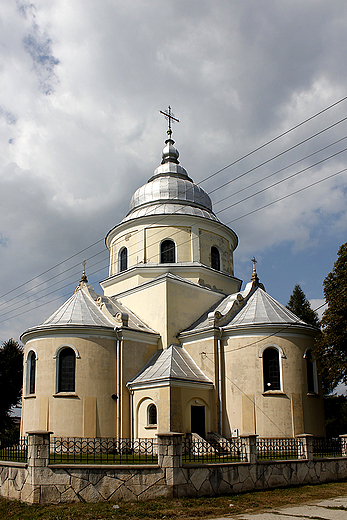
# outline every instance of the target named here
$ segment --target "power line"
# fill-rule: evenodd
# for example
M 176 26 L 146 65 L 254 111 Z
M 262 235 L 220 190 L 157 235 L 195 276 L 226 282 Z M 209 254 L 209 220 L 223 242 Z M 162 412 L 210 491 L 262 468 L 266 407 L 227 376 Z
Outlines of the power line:
M 334 103 L 310 117 L 270 140 L 238 159 L 224 167 L 200 181 L 199 182 L 200 184 L 204 182 L 239 162 L 260 150 L 284 136 L 296 129 L 320 115 L 325 112 L 336 106 L 347 99 L 347 95 Z
M 226 223 L 229 224 L 233 222 L 267 207 L 271 205 L 287 198 L 293 195 L 311 187 L 322 182 L 331 178 L 347 170 L 347 168 L 346 168 L 337 172 L 311 184 L 293 192 L 282 197 L 250 212 L 230 221 Z M 97 253 L 97 254 L 93 256 L 96 256 L 101 253 Z M 0 314 L 1 317 L 5 314 Z M 99 269 L 101 270 L 95 271 L 98 272 L 103 269 Z M 92 274 L 90 275 L 94 274 L 96 273 L 90 273 Z M 187 243 L 191 240 L 188 240 Z M 224 227 L 224 224 L 220 224 L 223 225 Z M 179 231 L 176 232 L 179 233 Z M 7 314 L 9 313 L 4 313 Z
M 248 185 L 241 189 L 237 191 L 233 191 L 233 193 L 226 196 L 213 203 L 214 206 L 228 199 L 232 196 L 234 196 L 260 183 L 277 174 L 282 172 L 287 169 L 313 156 L 344 140 L 347 138 L 347 136 L 345 136 L 340 139 L 335 141 L 324 147 L 286 166 Z
M 258 208 L 247 213 L 228 222 L 227 224 L 234 222 L 261 210 L 272 205 L 289 197 L 305 190 L 324 181 L 336 176 L 343 172 L 347 171 L 347 168 L 345 168 L 313 183 L 293 192 L 289 194 Z
M 218 213 L 220 213 L 245 201 L 274 187 L 312 168 L 330 159 L 335 157 L 341 153 L 345 152 L 347 149 L 347 147 L 319 161 L 288 176 L 257 192 L 234 203 L 219 210 Z
M 247 154 L 236 161 L 237 162 L 241 161 L 244 158 L 252 154 L 283 136 L 297 128 L 333 107 L 337 105 L 343 101 L 347 99 L 347 96 L 338 101 L 307 119 L 283 133 L 257 148 Z M 73 258 L 77 256 L 83 252 L 103 241 L 103 239 L 101 239 L 96 242 L 78 252 L 59 263 L 47 270 L 24 283 L 9 291 L 0 297 L 3 297 L 15 291 L 38 278 L 44 275 Z M 285 151 L 280 154 L 257 166 L 258 167 L 268 162 L 294 148 L 314 137 L 340 123 L 346 119 L 345 118 L 339 121 L 308 138 Z M 231 163 L 221 170 L 204 179 L 199 182 L 203 182 L 208 179 L 227 168 L 234 164 L 235 163 Z M 157 225 L 161 221 L 168 217 L 164 216 L 152 225 Z M 60 275 L 56 275 L 56 276 L 41 283 L 45 284 L 50 280 Z M 24 294 L 31 291 L 32 289 L 28 290 L 21 294 Z M 229 182 L 232 182 L 240 177 L 238 177 Z M 273 202 L 274 203 L 283 199 L 279 199 Z M 223 185 L 212 191 L 215 191 L 224 185 Z M 259 208 L 255 211 L 258 211 L 263 208 Z M 244 175 L 250 172 L 245 172 L 242 176 Z M 218 202 L 222 202 L 217 200 L 216 205 Z M 267 176 L 264 180 L 270 176 Z M 11 301 L 17 297 L 10 300 Z M 317 153 L 319 152 L 314 152 Z M 275 174 L 270 174 L 273 175 Z M 225 210 L 220 210 L 223 211 Z M 242 218 L 244 217 L 239 217 Z M 237 220 L 239 219 L 234 219 Z M 5 303 L 1 304 L 2 305 Z

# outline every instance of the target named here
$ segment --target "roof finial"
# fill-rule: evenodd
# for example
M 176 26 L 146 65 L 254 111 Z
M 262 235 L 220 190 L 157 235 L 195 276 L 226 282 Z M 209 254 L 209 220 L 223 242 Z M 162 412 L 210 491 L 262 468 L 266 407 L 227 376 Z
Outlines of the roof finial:
M 259 283 L 259 279 L 256 270 L 256 265 L 257 261 L 253 254 L 253 258 L 252 256 L 251 260 L 253 264 L 253 270 L 251 280 L 252 281 Z
M 83 271 L 82 276 L 80 282 L 81 283 L 83 282 L 88 283 L 88 279 L 87 278 L 85 268 L 86 270 L 86 265 L 87 261 L 85 260 L 84 259 L 82 263 L 83 267 Z
M 160 109 L 160 113 L 163 114 L 168 121 L 168 128 L 167 133 L 169 137 L 170 140 L 172 135 L 172 130 L 171 123 L 174 122 L 179 122 L 179 120 L 178 119 L 174 117 L 174 115 L 171 110 L 171 108 L 169 105 L 168 108 L 167 112 L 161 111 Z

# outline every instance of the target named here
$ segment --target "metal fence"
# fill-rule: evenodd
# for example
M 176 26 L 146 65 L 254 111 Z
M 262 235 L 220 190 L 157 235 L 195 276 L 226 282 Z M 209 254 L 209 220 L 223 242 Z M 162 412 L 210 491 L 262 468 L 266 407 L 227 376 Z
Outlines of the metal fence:
M 50 463 L 55 463 L 94 464 L 157 464 L 158 460 L 157 453 L 157 439 L 122 439 L 118 440 L 113 438 L 64 438 L 52 437 L 50 444 Z
M 0 460 L 6 461 L 21 462 L 27 463 L 27 451 L 28 441 L 27 437 L 0 437 Z
M 342 444 L 342 439 L 338 438 L 313 438 L 313 457 L 316 458 L 339 457 L 341 458 L 344 446 Z M 347 442 L 343 439 L 344 444 Z
M 183 439 L 182 451 L 183 463 L 225 463 L 247 461 L 246 445 L 242 438 L 238 438 L 211 440 L 207 441 L 203 439 L 196 439 L 189 437 Z
M 301 439 L 291 438 L 257 438 L 257 460 L 281 460 L 296 459 L 303 456 L 303 447 Z

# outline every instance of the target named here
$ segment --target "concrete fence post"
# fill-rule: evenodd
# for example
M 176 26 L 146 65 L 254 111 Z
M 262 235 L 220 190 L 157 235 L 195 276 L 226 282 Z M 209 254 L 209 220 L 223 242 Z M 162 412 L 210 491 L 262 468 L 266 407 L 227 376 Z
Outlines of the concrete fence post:
M 242 454 L 246 461 L 252 464 L 256 464 L 257 462 L 257 439 L 258 435 L 250 435 L 246 436 L 241 436 L 242 442 Z
M 300 439 L 301 441 L 299 448 L 299 452 L 298 457 L 300 459 L 313 460 L 313 435 L 311 434 L 304 434 L 306 433 L 302 434 L 296 435 L 296 438 Z
M 161 433 L 157 434 L 158 440 L 158 463 L 164 472 L 166 483 L 170 490 L 170 495 L 173 497 L 177 496 L 175 490 L 178 484 L 182 484 L 182 477 L 181 473 L 182 463 L 182 445 L 183 433 L 168 432 L 166 433 Z
M 50 447 L 50 436 L 52 432 L 39 430 L 37 431 L 33 431 L 27 432 L 28 436 L 28 449 L 27 460 L 31 492 L 29 492 L 28 501 L 32 503 L 41 503 L 41 494 L 42 474 L 49 463 Z
M 342 434 L 344 435 L 339 435 L 340 441 L 341 443 L 342 457 L 347 457 L 347 434 Z

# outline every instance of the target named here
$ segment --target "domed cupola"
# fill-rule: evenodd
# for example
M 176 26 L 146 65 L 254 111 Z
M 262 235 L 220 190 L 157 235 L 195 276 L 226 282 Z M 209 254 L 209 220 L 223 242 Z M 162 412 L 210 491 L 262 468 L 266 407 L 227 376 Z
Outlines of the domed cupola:
M 188 175 L 187 171 L 180 165 L 178 159 L 179 153 L 174 145 L 174 141 L 170 138 L 165 141 L 165 145 L 162 152 L 162 159 L 161 163 L 154 171 L 153 175 L 148 182 L 136 190 L 131 199 L 129 212 L 122 222 L 149 215 L 180 214 L 196 216 L 206 218 L 210 220 L 220 221 L 213 212 L 211 199 L 204 189 L 197 185 L 193 181 Z
M 122 294 L 125 299 L 127 291 L 131 291 L 142 284 L 161 277 L 173 276 L 216 292 L 220 298 L 221 292 L 229 294 L 238 290 L 241 282 L 234 277 L 233 254 L 238 242 L 237 236 L 232 229 L 222 223 L 213 212 L 211 199 L 205 190 L 193 182 L 185 169 L 179 162 L 179 153 L 172 138 L 171 121 L 174 120 L 170 107 L 165 114 L 169 122 L 168 135 L 162 152 L 160 165 L 156 168 L 146 184 L 137 189 L 131 199 L 129 212 L 122 221 L 109 231 L 105 238 L 106 245 L 110 252 L 109 277 L 100 283 L 107 296 Z

